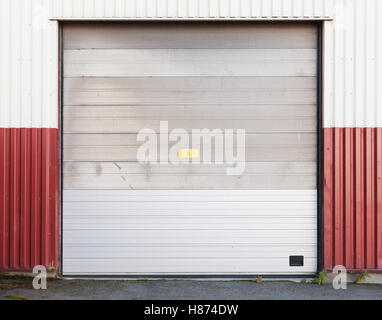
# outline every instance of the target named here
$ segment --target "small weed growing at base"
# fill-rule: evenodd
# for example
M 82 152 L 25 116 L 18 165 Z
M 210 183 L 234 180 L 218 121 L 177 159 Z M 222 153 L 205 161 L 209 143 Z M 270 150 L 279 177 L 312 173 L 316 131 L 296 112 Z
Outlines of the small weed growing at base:
M 252 281 L 256 283 L 262 283 L 262 281 L 263 281 L 261 276 L 254 278 Z
M 357 284 L 362 284 L 370 275 L 369 276 L 369 271 L 366 269 L 365 271 L 357 275 L 355 282 Z
M 318 285 L 325 285 L 327 280 L 326 276 L 327 276 L 326 272 L 324 271 L 320 271 L 316 279 L 312 281 L 314 282 L 312 283 L 314 283 Z

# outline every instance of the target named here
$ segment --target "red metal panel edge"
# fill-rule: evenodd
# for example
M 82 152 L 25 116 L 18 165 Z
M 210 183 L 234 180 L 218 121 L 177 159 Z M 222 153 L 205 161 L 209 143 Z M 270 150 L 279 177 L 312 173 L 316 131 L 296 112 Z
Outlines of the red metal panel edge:
M 0 128 L 0 268 L 9 268 L 9 203 L 10 165 L 10 130 L 5 128 Z
M 344 147 L 344 185 L 344 196 L 345 228 L 345 264 L 348 268 L 354 268 L 354 207 L 353 203 L 354 199 L 354 164 L 354 130 L 350 128 L 346 128 L 344 134 L 344 140 L 345 138 Z
M 323 129 L 323 146 L 324 150 L 323 161 L 323 176 L 323 220 L 322 218 L 323 226 L 323 265 L 325 269 L 330 268 L 333 264 L 333 203 L 334 205 L 333 196 L 334 192 L 333 191 L 333 145 L 333 129 Z
M 57 133 L 43 130 L 42 135 L 42 143 L 44 150 L 46 150 L 42 159 L 42 182 L 42 238 L 46 240 L 45 244 L 42 248 L 42 259 L 43 265 L 53 268 L 57 268 L 57 240 L 56 242 L 57 236 L 58 219 L 57 210 L 58 189 L 57 156 Z
M 369 128 L 365 129 L 365 211 L 365 228 L 366 226 L 365 235 L 366 245 L 365 250 L 366 258 L 365 256 L 366 264 L 366 268 L 371 269 L 375 268 L 376 263 L 375 262 L 376 257 L 375 252 L 375 246 L 376 240 L 374 232 L 375 224 L 375 195 L 375 179 L 376 175 L 375 168 L 376 163 L 375 152 L 375 134 L 376 130 Z
M 59 258 L 60 250 L 59 252 L 60 242 L 60 222 L 59 211 L 60 203 L 59 205 L 60 197 L 60 189 L 59 185 L 60 179 L 59 149 L 60 142 L 58 130 L 50 130 L 52 148 L 51 146 L 52 153 L 51 151 L 50 156 L 50 174 L 53 181 L 50 191 L 51 198 L 50 199 L 51 205 L 50 207 L 54 215 L 53 214 L 54 219 L 51 219 L 51 224 L 50 228 L 52 236 L 51 255 L 51 260 L 54 261 L 53 266 L 55 270 L 59 270 Z
M 365 263 L 365 232 L 364 234 L 365 224 L 364 222 L 365 218 L 365 183 L 364 185 L 365 177 L 365 164 L 364 160 L 365 156 L 364 136 L 364 130 L 360 128 L 356 128 L 355 131 L 355 187 L 355 258 L 355 268 L 360 269 L 364 267 Z
M 343 173 L 344 165 L 343 167 L 344 159 L 343 130 L 336 128 L 334 131 L 334 168 L 335 166 L 334 175 L 334 233 L 334 265 L 344 265 L 344 248 L 343 244 L 344 232 L 344 196 L 343 181 L 344 177 Z
M 21 198 L 20 194 L 21 170 L 20 163 L 21 159 L 20 154 L 20 137 L 21 129 L 11 129 L 10 138 L 10 153 L 11 158 L 10 177 L 10 214 L 9 212 L 10 220 L 10 267 L 16 269 L 19 267 L 20 245 L 20 202 Z
M 376 172 L 376 228 L 375 232 L 376 236 L 376 266 L 378 269 L 382 269 L 382 128 L 377 128 L 376 147 L 376 167 L 377 165 Z
M 31 208 L 31 129 L 21 129 L 21 207 L 20 232 L 21 230 L 20 239 L 20 268 L 28 268 L 30 265 L 30 256 L 31 248 L 30 244 Z
M 45 240 L 45 244 L 41 248 L 41 260 L 43 265 L 49 265 L 49 249 L 51 245 L 49 238 L 49 224 L 50 216 L 49 199 L 50 195 L 49 190 L 51 187 L 51 183 L 49 173 L 49 154 L 51 151 L 50 149 L 49 136 L 46 132 L 42 132 L 42 146 L 45 151 L 42 156 L 42 180 L 41 189 L 42 187 L 41 196 L 41 233 L 42 233 L 41 237 Z
M 31 180 L 31 247 L 31 265 L 36 265 L 40 264 L 41 258 L 40 250 L 41 246 L 41 161 L 42 155 L 41 134 L 41 130 L 33 130 L 32 133 L 31 145 L 32 143 L 31 151 L 31 173 L 32 171 Z

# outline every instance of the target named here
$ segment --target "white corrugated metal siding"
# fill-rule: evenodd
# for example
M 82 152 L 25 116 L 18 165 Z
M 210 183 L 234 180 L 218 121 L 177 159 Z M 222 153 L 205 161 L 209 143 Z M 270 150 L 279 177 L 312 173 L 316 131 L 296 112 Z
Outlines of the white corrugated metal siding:
M 47 0 L 0 0 L 0 127 L 5 128 L 58 128 L 58 23 L 48 20 Z
M 325 23 L 324 42 L 324 62 L 325 66 L 324 79 L 324 127 L 382 127 L 382 18 L 382 0 L 336 0 L 334 10 L 335 21 Z
M 52 0 L 50 10 L 52 18 L 63 19 L 84 18 L 88 19 L 109 18 L 152 19 L 195 19 L 218 18 L 228 18 L 241 19 L 245 18 L 286 19 L 309 19 L 313 18 L 318 19 L 323 19 L 332 17 L 333 9 L 333 0 L 223 0 L 148 0 L 144 1 L 130 0 L 77 0 L 73 1 L 63 0 Z
M 382 79 L 382 21 L 382 1 L 376 0 L 249 0 L 236 1 L 222 0 L 199 1 L 195 0 L 149 0 L 145 1 L 121 0 L 0 0 L 0 127 L 57 127 L 58 97 L 57 67 L 58 59 L 58 35 L 56 22 L 49 22 L 48 18 L 63 19 L 133 19 L 174 18 L 189 19 L 193 18 L 224 19 L 230 18 L 239 19 L 335 19 L 325 22 L 325 76 L 324 127 L 382 127 Z

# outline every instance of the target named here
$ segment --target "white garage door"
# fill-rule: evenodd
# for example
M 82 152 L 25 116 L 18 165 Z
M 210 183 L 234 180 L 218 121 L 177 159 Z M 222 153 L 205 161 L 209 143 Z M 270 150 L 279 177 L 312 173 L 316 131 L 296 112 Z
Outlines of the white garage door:
M 63 275 L 270 275 L 315 274 L 317 266 L 317 133 L 317 26 L 308 24 L 192 24 L 176 23 L 81 24 L 71 23 L 64 26 L 64 115 L 63 158 L 64 162 L 63 221 Z M 207 129 L 217 134 L 212 136 L 211 162 L 207 162 L 206 139 L 197 147 L 185 144 L 181 137 L 188 137 L 196 129 Z M 169 150 L 175 150 L 179 161 L 165 164 Z M 235 166 L 243 169 L 233 175 L 226 170 Z M 145 147 L 144 162 L 136 156 Z M 145 128 L 145 140 L 139 139 L 139 132 Z M 167 136 L 178 131 L 176 140 Z M 227 147 L 227 141 L 234 141 L 231 147 Z

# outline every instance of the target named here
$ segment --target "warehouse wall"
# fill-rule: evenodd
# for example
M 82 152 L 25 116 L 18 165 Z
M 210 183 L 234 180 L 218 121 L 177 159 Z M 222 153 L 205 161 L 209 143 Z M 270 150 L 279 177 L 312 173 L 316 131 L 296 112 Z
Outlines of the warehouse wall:
M 380 196 L 381 166 L 380 150 L 382 119 L 381 95 L 382 57 L 382 39 L 381 32 L 382 0 L 212 0 L 206 1 L 186 0 L 0 0 L 0 124 L 1 131 L 0 148 L 2 186 L 0 190 L 0 236 L 2 240 L 0 247 L 0 269 L 27 269 L 38 262 L 58 265 L 58 228 L 54 228 L 58 220 L 58 182 L 52 178 L 58 174 L 58 103 L 59 99 L 58 80 L 58 23 L 51 19 L 101 19 L 105 20 L 124 19 L 150 20 L 154 19 L 267 20 L 324 20 L 324 98 L 323 115 L 324 137 L 324 193 L 323 238 L 324 266 L 329 269 L 340 262 L 354 269 L 371 268 L 381 268 L 381 243 L 380 234 L 382 207 Z M 28 226 L 29 211 L 34 219 L 26 238 L 23 230 Z M 41 189 L 36 189 L 34 181 L 41 181 Z M 55 202 L 55 206 L 47 205 L 47 200 Z M 26 244 L 31 238 L 31 248 Z M 37 204 L 33 202 L 33 195 L 37 200 Z
M 334 6 L 334 22 L 325 22 L 324 31 L 324 53 L 323 154 L 324 175 L 323 180 L 323 266 L 329 270 L 338 265 L 343 265 L 352 270 L 382 270 L 382 131 L 382 23 L 380 18 L 382 14 L 382 0 L 336 0 Z
M 58 264 L 58 247 L 59 241 L 58 214 L 59 198 L 58 179 L 59 175 L 58 144 L 58 23 L 49 21 L 46 6 L 49 1 L 27 0 L 0 0 L 0 151 L 0 270 L 6 271 L 23 270 L 30 270 L 36 265 L 44 265 L 56 268 Z
M 57 40 L 58 24 L 48 18 L 65 19 L 166 19 L 222 19 L 265 20 L 273 19 L 282 20 L 295 19 L 299 20 L 330 19 L 335 17 L 334 21 L 325 21 L 325 91 L 324 127 L 382 127 L 382 111 L 376 106 L 381 105 L 382 91 L 377 89 L 381 87 L 382 67 L 380 62 L 382 42 L 382 22 L 379 18 L 382 14 L 382 2 L 377 0 L 242 0 L 238 1 L 220 0 L 199 1 L 195 0 L 155 0 L 139 1 L 131 0 L 30 0 L 0 0 L 0 46 L 8 49 L 0 51 L 0 67 L 3 71 L 0 75 L 0 127 L 57 127 L 57 77 L 58 45 Z

